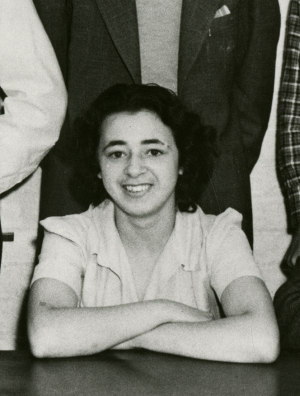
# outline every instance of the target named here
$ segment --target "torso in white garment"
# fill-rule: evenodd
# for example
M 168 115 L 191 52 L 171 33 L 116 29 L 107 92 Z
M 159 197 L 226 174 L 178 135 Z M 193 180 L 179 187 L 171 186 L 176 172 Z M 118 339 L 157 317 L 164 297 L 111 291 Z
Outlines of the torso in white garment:
M 140 47 L 142 82 L 144 84 L 151 83 L 155 83 L 177 92 L 177 82 L 178 60 L 179 40 L 182 2 L 183 0 L 136 0 Z

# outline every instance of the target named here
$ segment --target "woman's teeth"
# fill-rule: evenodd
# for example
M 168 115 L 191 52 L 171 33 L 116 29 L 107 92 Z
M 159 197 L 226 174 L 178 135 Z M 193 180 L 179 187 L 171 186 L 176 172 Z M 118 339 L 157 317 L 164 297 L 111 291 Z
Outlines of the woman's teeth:
M 149 184 L 145 185 L 135 185 L 137 186 L 130 185 L 126 185 L 125 187 L 127 191 L 132 192 L 140 192 L 145 191 L 149 188 Z

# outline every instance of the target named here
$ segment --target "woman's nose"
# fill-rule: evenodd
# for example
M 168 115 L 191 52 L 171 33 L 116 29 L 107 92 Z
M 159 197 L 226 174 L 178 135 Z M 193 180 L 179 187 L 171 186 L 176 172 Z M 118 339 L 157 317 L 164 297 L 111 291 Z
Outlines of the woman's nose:
M 132 177 L 136 177 L 145 172 L 146 169 L 145 164 L 143 158 L 142 159 L 140 155 L 131 155 L 128 159 L 127 165 L 125 169 L 125 173 L 130 176 Z

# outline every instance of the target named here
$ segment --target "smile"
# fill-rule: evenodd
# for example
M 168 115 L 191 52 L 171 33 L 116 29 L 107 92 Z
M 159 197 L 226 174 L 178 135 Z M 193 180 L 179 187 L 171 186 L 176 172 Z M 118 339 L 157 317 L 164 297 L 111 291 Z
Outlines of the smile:
M 124 188 L 129 192 L 133 193 L 137 193 L 144 192 L 150 189 L 151 185 L 149 184 L 142 184 L 138 185 L 124 185 Z

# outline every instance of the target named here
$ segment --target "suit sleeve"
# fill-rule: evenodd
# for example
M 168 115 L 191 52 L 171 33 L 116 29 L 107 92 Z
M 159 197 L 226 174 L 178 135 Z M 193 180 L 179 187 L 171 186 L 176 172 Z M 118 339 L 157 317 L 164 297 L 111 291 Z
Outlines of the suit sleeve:
M 223 140 L 224 145 L 227 145 L 228 135 L 236 136 L 241 133 L 244 147 L 248 161 L 249 171 L 251 171 L 257 160 L 259 155 L 264 135 L 268 126 L 273 94 L 276 56 L 276 52 L 280 29 L 280 14 L 278 0 L 251 0 L 247 1 L 241 1 L 239 15 L 238 45 L 237 52 L 239 55 L 236 60 L 237 64 L 237 70 L 232 97 L 231 112 L 232 116 Z
M 280 332 L 281 346 L 284 349 L 289 349 L 300 350 L 300 263 L 298 262 L 290 274 L 288 279 L 277 291 L 274 298 L 274 305 Z
M 21 181 L 33 172 L 38 166 L 40 162 L 57 140 L 59 136 L 60 129 L 64 119 L 66 108 L 66 92 L 60 70 L 52 47 L 35 10 L 32 0 L 0 0 L 0 85 L 5 93 L 4 108 L 4 114 L 0 116 L 0 193 L 2 193 Z

